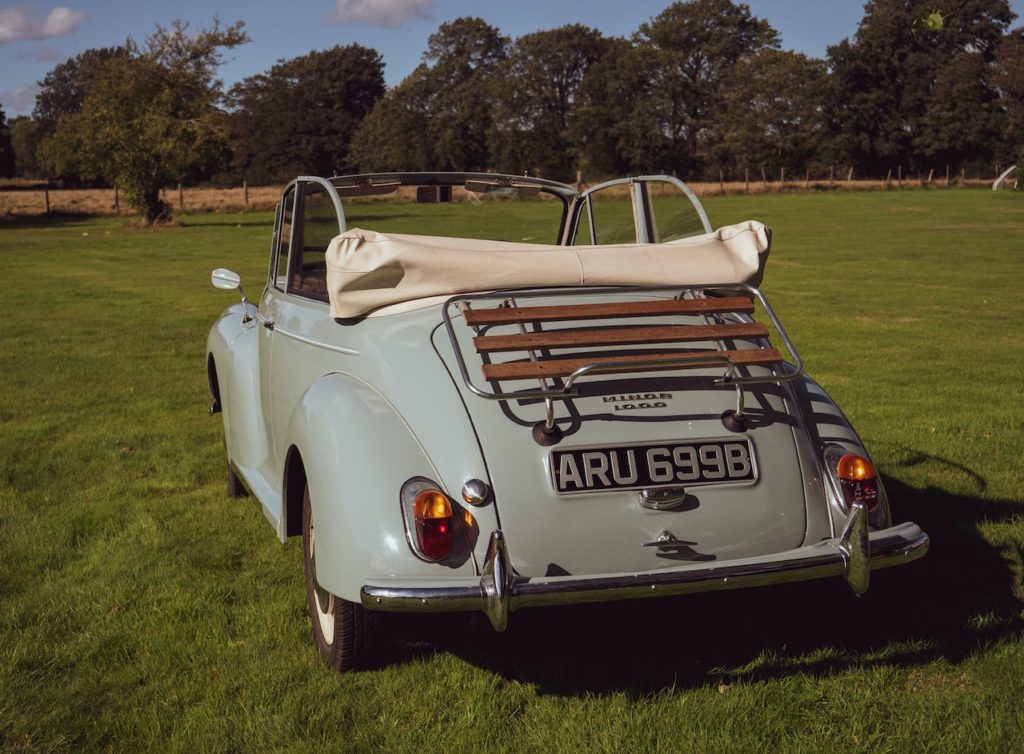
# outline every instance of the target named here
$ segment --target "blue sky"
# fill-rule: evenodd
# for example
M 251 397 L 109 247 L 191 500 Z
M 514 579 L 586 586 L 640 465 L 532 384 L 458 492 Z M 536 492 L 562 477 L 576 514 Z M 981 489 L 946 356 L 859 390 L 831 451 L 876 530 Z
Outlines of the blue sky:
M 500 2 L 473 0 L 294 0 L 290 2 L 261 3 L 250 0 L 177 0 L 171 3 L 155 0 L 26 0 L 16 5 L 0 5 L 0 102 L 8 117 L 31 112 L 37 83 L 54 65 L 88 48 L 118 45 L 130 36 L 141 43 L 157 24 L 166 25 L 179 18 L 195 25 L 208 25 L 216 13 L 224 23 L 243 19 L 252 41 L 230 52 L 220 75 L 228 84 L 268 69 L 275 61 L 354 41 L 379 51 L 384 58 L 387 84 L 395 85 L 418 64 L 429 36 L 442 22 L 463 16 L 480 16 L 510 37 L 576 22 L 595 27 L 608 35 L 627 36 L 670 4 L 667 0 L 605 0 L 504 0 Z M 770 22 L 781 34 L 783 48 L 823 57 L 828 46 L 855 33 L 864 6 L 857 0 L 746 0 L 754 14 Z M 1015 12 L 1024 15 L 1024 0 L 1010 0 Z

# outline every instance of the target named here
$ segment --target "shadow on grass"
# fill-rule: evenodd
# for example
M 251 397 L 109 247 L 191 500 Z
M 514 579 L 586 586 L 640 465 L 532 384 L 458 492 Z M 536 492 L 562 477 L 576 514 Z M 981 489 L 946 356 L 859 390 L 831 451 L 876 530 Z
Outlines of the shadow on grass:
M 19 229 L 40 229 L 68 227 L 74 227 L 94 221 L 102 216 L 86 213 L 64 212 L 52 212 L 48 214 L 30 215 L 0 215 L 0 228 Z
M 224 216 L 228 213 L 213 213 L 201 215 L 184 216 L 180 218 L 179 226 L 185 228 L 230 227 L 257 227 L 272 230 L 274 223 L 273 217 L 267 218 L 267 212 L 262 212 L 263 217 L 250 217 L 248 213 L 240 213 Z M 214 216 L 218 219 L 207 219 Z M 203 218 L 197 221 L 198 216 Z
M 699 687 L 737 679 L 752 681 L 776 679 L 795 674 L 828 675 L 848 669 L 876 665 L 914 666 L 942 658 L 954 664 L 1000 641 L 1022 636 L 1021 603 L 1014 595 L 1014 576 L 999 551 L 978 532 L 981 521 L 1008 521 L 1024 512 L 1024 505 L 950 494 L 940 489 L 913 489 L 892 478 L 884 480 L 899 520 L 915 520 L 932 538 L 930 552 L 919 562 L 874 573 L 868 594 L 858 600 L 841 579 L 663 599 L 514 612 L 507 633 L 495 634 L 482 616 L 395 616 L 395 650 L 382 660 L 392 663 L 444 651 L 509 678 L 536 685 L 539 692 L 562 695 L 620 692 L 639 697 L 671 688 Z

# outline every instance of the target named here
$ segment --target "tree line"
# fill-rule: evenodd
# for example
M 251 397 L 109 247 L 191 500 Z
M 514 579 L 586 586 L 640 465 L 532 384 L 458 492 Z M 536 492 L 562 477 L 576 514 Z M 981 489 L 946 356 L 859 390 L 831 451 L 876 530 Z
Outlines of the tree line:
M 224 90 L 215 78 L 224 51 L 248 40 L 242 23 L 189 31 L 183 22 L 157 29 L 144 43 L 89 50 L 54 67 L 43 80 L 33 116 L 0 121 L 0 173 L 118 184 L 151 220 L 168 212 L 155 191 L 170 182 L 278 182 L 297 175 L 389 170 L 495 170 L 572 181 L 580 170 L 590 180 L 613 175 L 666 172 L 694 180 L 753 174 L 822 174 L 839 165 L 866 177 L 963 169 L 991 171 L 995 165 L 1024 160 L 1024 30 L 1010 28 L 1015 17 L 1006 0 L 962 0 L 936 12 L 933 0 L 870 0 L 854 36 L 830 47 L 824 60 L 781 49 L 779 33 L 745 5 L 727 0 L 674 2 L 627 37 L 613 37 L 579 23 L 511 38 L 479 18 L 465 17 L 441 24 L 429 40 L 418 67 L 391 90 L 384 86 L 384 61 L 377 51 L 354 43 L 285 60 Z

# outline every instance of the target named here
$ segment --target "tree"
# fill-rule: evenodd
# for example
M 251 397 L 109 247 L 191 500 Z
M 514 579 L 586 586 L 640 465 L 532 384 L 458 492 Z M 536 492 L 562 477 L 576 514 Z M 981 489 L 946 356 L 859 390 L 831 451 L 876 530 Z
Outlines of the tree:
M 352 139 L 349 156 L 359 169 L 366 172 L 389 171 L 429 171 L 437 168 L 435 147 L 430 134 L 430 104 L 432 89 L 428 67 L 421 63 L 409 76 L 382 97 L 358 127 Z
M 939 144 L 948 137 L 928 132 L 928 121 L 933 118 L 948 120 L 945 86 L 955 85 L 958 96 L 969 96 L 960 113 L 987 108 L 992 98 L 986 84 L 972 85 L 949 68 L 951 59 L 958 59 L 957 65 L 989 65 L 1013 15 L 1006 0 L 961 0 L 953 11 L 943 14 L 942 27 L 934 30 L 918 22 L 934 13 L 934 3 L 929 0 L 870 0 L 853 40 L 844 40 L 828 50 L 828 62 L 832 73 L 825 109 L 840 152 L 867 174 L 883 175 L 895 165 L 906 165 L 910 170 L 928 160 L 917 151 L 925 148 L 934 159 L 958 162 L 975 157 L 962 148 L 951 153 Z
M 356 44 L 349 44 L 279 62 L 267 72 L 247 78 L 235 85 L 230 92 L 232 135 L 236 164 L 250 180 L 263 181 L 282 180 L 300 173 L 324 175 L 345 171 L 350 168 L 349 146 L 357 127 L 384 92 L 383 60 L 377 51 Z
M 497 68 L 506 55 L 507 38 L 480 19 L 466 17 L 445 23 L 429 38 L 423 64 L 381 100 L 360 127 L 353 140 L 352 157 L 362 170 L 426 161 L 427 170 L 484 170 L 488 168 L 488 138 L 496 105 L 495 77 Z
M 441 24 L 437 32 L 429 37 L 424 59 L 429 66 L 431 134 L 435 146 L 438 169 L 455 170 L 487 170 L 489 152 L 487 138 L 492 125 L 496 103 L 494 82 L 497 70 L 507 53 L 508 38 L 480 18 L 465 17 Z
M 1017 29 L 1005 37 L 996 49 L 993 65 L 992 83 L 996 93 L 997 124 L 1000 130 L 1000 151 L 1008 160 L 1024 150 L 1024 29 Z M 1018 159 L 1017 163 L 1024 171 L 1024 160 Z
M 12 143 L 10 130 L 2 107 L 0 107 L 0 178 L 13 177 L 16 173 L 15 154 Z
M 18 116 L 10 120 L 9 124 L 11 141 L 14 153 L 16 168 L 16 173 L 19 177 L 38 178 L 45 176 L 36 158 L 37 152 L 43 137 L 39 123 L 29 116 Z
M 994 147 L 1000 142 L 995 105 L 997 94 L 988 84 L 988 66 L 980 52 L 962 50 L 937 67 L 933 74 L 934 85 L 922 102 L 924 110 L 911 146 L 916 154 L 924 163 L 936 166 L 972 160 L 983 161 L 989 164 L 996 158 Z
M 221 99 L 221 84 L 213 77 L 222 60 L 222 51 L 248 41 L 241 21 L 223 29 L 216 18 L 211 28 L 188 33 L 186 24 L 176 20 L 169 29 L 158 26 L 143 50 L 129 39 L 125 46 L 126 54 L 105 61 L 85 90 L 81 111 L 59 116 L 55 131 L 41 146 L 41 160 L 48 167 L 56 172 L 71 171 L 90 178 L 101 178 L 122 187 L 127 202 L 141 211 L 148 224 L 169 216 L 170 209 L 159 197 L 160 187 L 169 182 L 184 180 L 192 171 L 207 170 L 226 152 L 226 118 L 217 106 Z
M 614 45 L 598 31 L 576 23 L 555 29 L 525 35 L 515 41 L 497 76 L 498 96 L 494 124 L 489 138 L 492 161 L 498 169 L 508 172 L 532 171 L 549 178 L 570 180 L 576 164 L 569 140 L 569 119 L 577 103 L 582 83 L 590 67 L 604 56 Z
M 671 164 L 672 168 L 699 174 L 709 156 L 702 139 L 707 134 L 726 80 L 735 65 L 766 49 L 778 49 L 779 35 L 767 21 L 754 17 L 747 5 L 734 3 L 730 0 L 693 0 L 673 3 L 648 23 L 641 24 L 635 37 L 638 44 L 651 46 L 660 51 L 660 75 L 668 101 L 664 108 L 674 150 L 683 145 L 688 159 Z
M 33 119 L 37 122 L 46 135 L 52 134 L 60 117 L 79 112 L 82 108 L 87 89 L 103 71 L 108 62 L 115 59 L 124 59 L 129 52 L 123 47 L 89 49 L 57 65 L 39 82 L 40 90 L 36 97 Z
M 721 167 L 737 174 L 745 169 L 762 168 L 772 175 L 778 175 L 780 170 L 809 169 L 817 160 L 825 137 L 819 97 L 828 77 L 824 63 L 791 51 L 765 50 L 735 65 L 724 80 L 719 104 L 712 116 L 711 134 L 718 147 L 710 152 Z
M 649 46 L 633 46 L 623 40 L 615 50 L 591 67 L 581 87 L 580 103 L 570 119 L 570 137 L 575 149 L 581 156 L 582 165 L 590 176 L 617 176 L 631 172 L 659 172 L 676 170 L 685 173 L 691 163 L 678 127 L 677 110 L 670 89 L 676 82 L 664 75 L 666 68 L 661 51 Z

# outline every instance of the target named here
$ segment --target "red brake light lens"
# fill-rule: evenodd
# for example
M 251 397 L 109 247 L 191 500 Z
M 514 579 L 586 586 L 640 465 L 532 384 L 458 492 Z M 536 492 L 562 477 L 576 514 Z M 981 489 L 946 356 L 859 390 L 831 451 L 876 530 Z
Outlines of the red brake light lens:
M 853 453 L 847 453 L 839 458 L 836 467 L 836 473 L 839 479 L 846 505 L 849 509 L 856 503 L 862 503 L 868 511 L 872 511 L 878 504 L 879 496 L 879 488 L 877 474 L 873 466 L 869 460 Z
M 454 542 L 454 522 L 451 504 L 445 495 L 436 489 L 425 489 L 416 494 L 412 506 L 415 522 L 417 545 L 423 556 L 432 560 L 440 560 L 450 555 Z

